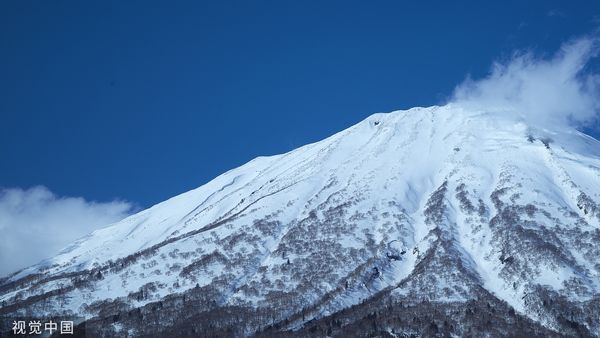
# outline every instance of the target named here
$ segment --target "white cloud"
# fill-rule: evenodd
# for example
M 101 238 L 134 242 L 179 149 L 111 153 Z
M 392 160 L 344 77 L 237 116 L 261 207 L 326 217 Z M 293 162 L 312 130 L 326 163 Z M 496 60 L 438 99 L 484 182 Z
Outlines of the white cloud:
M 44 186 L 40 186 L 25 190 L 18 188 L 0 189 L 0 255 L 0 276 L 4 276 L 25 267 L 36 263 L 55 254 L 72 242 L 96 229 L 117 221 L 129 215 L 134 210 L 130 203 L 122 201 L 116 201 L 104 203 L 91 202 L 79 197 L 58 197 Z
M 483 79 L 475 80 L 468 78 L 456 88 L 450 102 L 472 108 L 509 113 L 526 120 L 530 125 L 545 127 L 561 125 L 579 126 L 591 124 L 597 119 L 600 108 L 600 77 L 586 70 L 586 66 L 598 55 L 600 43 L 596 37 L 585 37 L 564 44 L 554 56 L 549 58 L 538 57 L 531 52 L 517 52 L 506 62 L 498 62 L 494 63 L 489 74 Z

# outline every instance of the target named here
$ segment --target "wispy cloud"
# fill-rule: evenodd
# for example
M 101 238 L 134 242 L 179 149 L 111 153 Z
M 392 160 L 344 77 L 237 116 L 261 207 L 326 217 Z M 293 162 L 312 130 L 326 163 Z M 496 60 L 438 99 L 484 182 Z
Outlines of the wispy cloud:
M 566 15 L 565 13 L 557 9 L 552 9 L 547 12 L 547 16 L 550 17 L 565 17 Z
M 596 37 L 584 37 L 566 43 L 552 57 L 546 58 L 538 56 L 531 52 L 517 52 L 507 61 L 494 63 L 489 74 L 485 78 L 474 80 L 469 77 L 455 89 L 450 102 L 473 108 L 514 114 L 533 125 L 542 126 L 553 126 L 560 125 L 583 126 L 593 123 L 598 117 L 600 109 L 600 77 L 585 68 L 598 55 L 600 43 Z
M 104 203 L 91 202 L 79 197 L 58 197 L 43 185 L 29 189 L 12 188 L 8 189 L 0 189 L 0 251 L 0 276 L 6 275 L 19 269 L 36 263 L 55 254 L 70 243 L 94 230 L 124 218 L 133 211 L 132 203 L 121 201 L 115 201 Z

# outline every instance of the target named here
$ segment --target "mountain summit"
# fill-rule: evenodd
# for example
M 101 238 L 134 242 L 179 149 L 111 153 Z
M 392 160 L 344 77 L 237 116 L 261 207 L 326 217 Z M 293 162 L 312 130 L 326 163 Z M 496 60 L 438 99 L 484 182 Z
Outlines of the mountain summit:
M 423 336 L 567 336 L 600 337 L 600 142 L 568 127 L 540 128 L 509 114 L 465 109 L 453 104 L 374 115 L 333 136 L 282 155 L 260 157 L 227 172 L 198 188 L 175 197 L 80 239 L 54 257 L 0 280 L 0 315 L 10 318 L 21 316 L 74 316 L 86 319 L 80 325 L 87 333 L 112 336 L 351 336 L 358 332 L 386 337 Z

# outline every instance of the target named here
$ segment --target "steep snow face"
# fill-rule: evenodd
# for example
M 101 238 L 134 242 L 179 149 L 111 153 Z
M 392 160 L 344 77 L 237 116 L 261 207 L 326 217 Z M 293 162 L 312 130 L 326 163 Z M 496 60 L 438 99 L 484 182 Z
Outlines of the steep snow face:
M 559 295 L 569 310 L 578 313 L 600 293 L 600 142 L 571 129 L 543 130 L 497 113 L 470 111 L 450 105 L 377 114 L 331 137 L 281 155 L 257 158 L 220 176 L 195 190 L 179 195 L 79 240 L 55 257 L 8 277 L 0 285 L 0 313 L 74 313 L 93 318 L 107 301 L 119 301 L 132 308 L 200 288 L 213 306 L 240 306 L 276 309 L 278 320 L 295 317 L 302 308 L 302 316 L 288 323 L 288 328 L 300 328 L 308 318 L 320 318 L 368 299 L 380 290 L 389 290 L 391 298 L 460 303 L 474 298 L 485 289 L 523 314 L 551 329 L 560 330 L 563 324 L 544 302 L 549 295 Z M 600 324 L 596 318 L 581 324 L 590 332 L 600 336 Z

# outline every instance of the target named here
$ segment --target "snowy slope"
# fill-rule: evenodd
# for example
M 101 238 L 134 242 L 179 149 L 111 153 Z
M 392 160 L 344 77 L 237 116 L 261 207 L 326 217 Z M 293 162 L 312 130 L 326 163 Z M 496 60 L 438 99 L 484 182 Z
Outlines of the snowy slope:
M 564 331 L 566 323 L 548 304 L 548 297 L 561 300 L 561 308 L 572 312 L 570 320 L 587 334 L 600 336 L 599 318 L 585 318 L 585 309 L 597 305 L 600 294 L 600 142 L 571 129 L 542 130 L 506 114 L 465 110 L 458 106 L 447 105 L 374 115 L 333 136 L 282 155 L 257 158 L 192 191 L 184 193 L 83 238 L 53 258 L 16 273 L 0 283 L 0 313 L 77 314 L 92 318 L 111 306 L 128 310 L 201 290 L 205 311 L 234 306 L 250 309 L 270 309 L 278 314 L 266 322 L 258 319 L 241 331 L 244 336 L 271 323 L 286 320 L 281 329 L 301 330 L 309 319 L 320 319 L 385 292 L 390 299 L 459 303 L 481 298 L 482 289 L 532 321 L 557 332 Z

